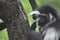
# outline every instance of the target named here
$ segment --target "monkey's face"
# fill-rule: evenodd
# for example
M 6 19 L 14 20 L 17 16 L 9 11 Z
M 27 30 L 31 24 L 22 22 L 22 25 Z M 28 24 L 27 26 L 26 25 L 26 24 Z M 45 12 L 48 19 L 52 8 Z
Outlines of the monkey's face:
M 49 20 L 48 16 L 44 15 L 46 16 L 42 15 L 38 15 L 38 16 L 40 19 L 38 21 L 38 25 L 41 26 L 42 26 L 48 23 L 49 21 Z
M 32 18 L 34 19 L 37 24 L 37 25 L 42 26 L 48 23 L 49 23 L 50 19 L 51 21 L 53 16 L 52 17 L 51 13 L 41 13 L 38 11 L 34 11 L 32 14 Z

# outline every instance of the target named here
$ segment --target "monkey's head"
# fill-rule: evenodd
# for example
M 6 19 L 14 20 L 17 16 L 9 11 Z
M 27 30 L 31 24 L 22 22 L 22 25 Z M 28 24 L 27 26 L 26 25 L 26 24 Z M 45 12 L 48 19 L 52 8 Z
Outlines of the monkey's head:
M 29 14 L 33 16 L 32 17 L 35 21 L 37 24 L 37 25 L 42 26 L 54 21 L 57 17 L 57 13 L 55 9 L 51 6 L 47 5 L 45 5 L 41 7 L 34 11 Z

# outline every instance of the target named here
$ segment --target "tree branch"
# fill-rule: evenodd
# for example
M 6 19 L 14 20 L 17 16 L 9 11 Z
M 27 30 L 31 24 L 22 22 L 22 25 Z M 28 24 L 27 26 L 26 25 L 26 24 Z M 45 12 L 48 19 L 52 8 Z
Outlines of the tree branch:
M 35 0 L 29 0 L 30 3 L 32 7 L 32 10 L 35 10 L 38 6 Z
M 9 40 L 28 40 L 28 36 L 27 35 L 29 32 L 30 31 L 29 24 L 26 14 L 24 11 L 23 7 L 19 1 L 20 0 L 6 0 L 7 4 L 8 11 L 8 15 L 7 16 L 8 20 L 7 23 L 8 21 L 7 29 L 8 27 L 8 32 Z

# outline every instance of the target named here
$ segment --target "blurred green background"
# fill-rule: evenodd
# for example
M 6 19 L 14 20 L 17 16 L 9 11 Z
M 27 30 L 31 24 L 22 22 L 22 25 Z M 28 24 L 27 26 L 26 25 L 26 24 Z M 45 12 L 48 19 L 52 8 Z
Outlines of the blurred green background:
M 55 5 L 55 7 L 59 14 L 60 12 L 60 0 L 36 0 L 37 5 L 40 6 L 46 4 L 52 4 L 54 7 Z M 21 0 L 22 6 L 23 4 L 24 9 L 27 14 L 27 15 L 29 22 L 30 26 L 33 22 L 33 20 L 31 16 L 29 16 L 29 14 L 32 10 L 31 6 L 29 2 L 29 0 Z M 0 31 L 0 40 L 8 40 L 8 38 L 7 29 L 3 29 L 5 30 Z M 0 23 L 3 22 L 0 18 Z M 38 31 L 37 29 L 36 32 Z

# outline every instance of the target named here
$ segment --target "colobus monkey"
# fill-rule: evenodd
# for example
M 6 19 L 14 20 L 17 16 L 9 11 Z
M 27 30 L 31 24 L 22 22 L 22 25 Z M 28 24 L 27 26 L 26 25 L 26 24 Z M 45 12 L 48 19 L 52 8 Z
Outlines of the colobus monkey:
M 35 29 L 38 25 L 39 27 L 42 26 L 43 27 L 47 24 L 49 24 L 54 21 L 57 17 L 57 14 L 55 13 L 57 13 L 55 9 L 52 7 L 48 5 L 44 5 L 46 6 L 43 6 L 34 11 L 29 14 L 33 16 L 31 17 L 36 21 L 32 24 L 31 29 L 35 30 Z M 47 25 L 47 26 L 48 26 L 49 25 Z
M 7 22 L 7 17 L 6 19 L 7 14 L 6 9 L 7 11 L 6 3 L 2 1 L 0 1 L 0 19 L 1 19 L 5 22 L 1 23 L 0 24 L 0 31 L 6 28 Z
M 32 24 L 31 29 L 32 30 L 36 31 L 35 30 L 35 28 L 38 26 L 40 30 L 40 31 L 44 37 L 43 36 L 43 40 L 60 40 L 60 19 L 59 21 L 60 15 L 57 15 L 57 13 L 56 8 L 55 10 L 52 6 L 48 5 L 45 5 L 41 7 L 34 11 L 29 14 L 33 16 L 31 17 L 36 21 Z

